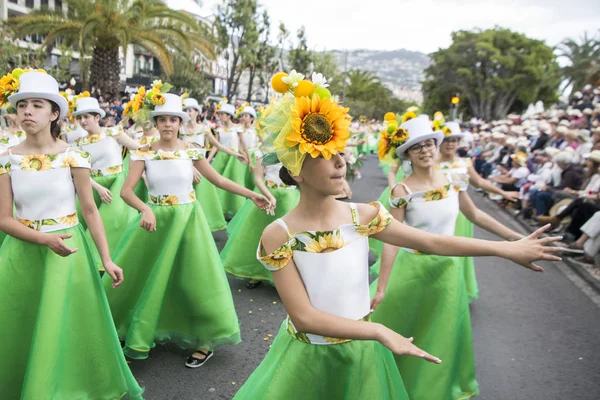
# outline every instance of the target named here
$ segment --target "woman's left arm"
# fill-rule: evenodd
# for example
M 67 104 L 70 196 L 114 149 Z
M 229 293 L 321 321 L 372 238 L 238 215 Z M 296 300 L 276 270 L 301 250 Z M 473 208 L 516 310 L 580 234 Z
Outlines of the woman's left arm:
M 466 191 L 464 191 L 459 193 L 459 202 L 460 210 L 470 222 L 491 233 L 493 233 L 499 236 L 505 240 L 512 241 L 521 240 L 523 236 L 507 227 L 502 224 L 483 211 L 477 208 Z
M 500 195 L 506 199 L 511 201 L 515 201 L 519 199 L 519 192 L 507 192 L 503 190 L 499 187 L 492 184 L 490 182 L 479 175 L 473 166 L 468 167 L 469 182 L 474 186 L 488 192 L 491 192 Z

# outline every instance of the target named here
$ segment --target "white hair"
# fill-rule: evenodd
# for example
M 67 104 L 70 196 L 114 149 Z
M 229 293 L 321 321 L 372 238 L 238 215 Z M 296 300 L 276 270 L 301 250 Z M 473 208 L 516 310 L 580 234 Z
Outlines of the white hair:
M 553 160 L 557 163 L 566 164 L 572 164 L 574 158 L 572 154 L 563 151 L 556 155 L 555 159 Z

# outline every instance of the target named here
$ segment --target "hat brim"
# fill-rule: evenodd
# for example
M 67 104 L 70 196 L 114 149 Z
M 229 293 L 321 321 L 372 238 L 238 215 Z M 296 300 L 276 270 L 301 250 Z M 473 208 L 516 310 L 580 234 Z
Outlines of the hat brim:
M 154 111 L 150 113 L 150 118 L 154 119 L 155 117 L 162 116 L 176 116 L 181 118 L 183 123 L 185 124 L 185 123 L 189 122 L 189 118 L 188 114 L 184 112 L 168 111 Z
M 37 92 L 26 92 L 20 93 L 20 92 L 9 96 L 8 100 L 15 109 L 17 108 L 17 103 L 22 100 L 29 99 L 34 99 L 38 98 L 43 99 L 54 102 L 59 106 L 60 112 L 59 118 L 61 119 L 66 117 L 68 113 L 68 103 L 66 99 L 61 95 L 57 93 Z
M 444 139 L 451 138 L 457 138 L 461 139 L 467 136 L 466 135 L 465 133 L 459 133 L 461 134 L 456 134 L 444 135 Z
M 106 115 L 106 112 L 103 110 L 99 108 L 98 109 L 94 108 L 95 109 L 90 109 L 78 111 L 72 113 L 72 116 L 77 117 L 75 116 L 82 115 L 88 113 L 95 113 L 99 114 L 103 119 Z
M 420 136 L 416 138 L 408 139 L 407 142 L 400 146 L 396 149 L 396 153 L 399 158 L 404 159 L 406 153 L 410 147 L 423 141 L 431 139 L 436 139 L 436 146 L 438 150 L 442 142 L 445 137 L 443 131 L 434 131 L 434 132 Z
M 247 112 L 241 112 L 240 115 L 240 117 L 245 114 L 252 116 L 256 121 L 257 117 L 256 114 L 251 113 Z
M 233 118 L 235 118 L 235 114 L 231 112 L 222 110 L 216 110 L 216 114 L 222 113 L 230 115 Z

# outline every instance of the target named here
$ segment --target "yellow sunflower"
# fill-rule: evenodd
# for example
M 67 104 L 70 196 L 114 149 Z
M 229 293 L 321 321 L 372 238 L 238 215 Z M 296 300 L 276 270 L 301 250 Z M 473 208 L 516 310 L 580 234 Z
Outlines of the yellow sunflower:
M 409 132 L 405 129 L 400 127 L 392 134 L 389 137 L 391 144 L 397 147 L 402 145 L 406 142 L 409 137 Z
M 413 111 L 408 111 L 403 115 L 402 119 L 402 123 L 408 122 L 407 121 L 417 117 L 416 113 Z
M 89 135 L 87 138 L 87 142 L 90 144 L 96 143 L 103 139 L 102 138 L 100 134 L 95 134 L 93 135 Z
M 322 99 L 317 94 L 311 98 L 305 97 L 297 97 L 292 108 L 292 130 L 286 135 L 287 146 L 292 147 L 299 145 L 299 149 L 302 154 L 309 153 L 314 159 L 320 155 L 328 160 L 333 155 L 344 150 L 346 141 L 349 137 L 349 130 L 350 122 L 347 116 L 348 108 L 343 108 L 328 98 Z
M 159 92 L 158 94 L 154 94 L 151 99 L 152 103 L 157 106 L 164 105 L 165 101 L 166 103 L 166 98 L 161 94 Z
M 45 155 L 27 155 L 29 156 L 24 156 L 20 163 L 22 170 L 35 171 L 47 170 L 52 168 L 52 163 L 49 157 Z
M 383 131 L 381 134 L 380 139 L 378 145 L 378 155 L 380 160 L 383 160 L 386 156 L 389 150 L 390 142 L 387 132 Z
M 179 205 L 179 201 L 177 197 L 177 196 L 172 195 L 168 195 L 163 197 L 160 199 L 160 205 L 163 206 L 170 206 Z
M 380 206 L 379 212 L 376 218 L 369 223 L 365 225 L 357 225 L 355 228 L 355 232 L 362 236 L 370 236 L 380 232 L 387 228 L 390 224 L 392 220 L 391 216 L 384 208 Z M 372 206 L 376 204 L 371 203 Z
M 36 223 L 35 221 L 19 218 L 18 221 L 19 222 L 23 225 L 29 228 L 34 229 L 35 229 L 35 225 Z
M 162 152 L 160 154 L 160 159 L 163 160 L 175 160 L 180 158 L 177 152 L 170 153 Z
M 329 343 L 333 344 L 337 344 L 346 343 L 351 341 L 351 339 L 344 339 L 336 338 L 325 336 L 323 336 L 324 340 Z
M 115 174 L 123 171 L 122 165 L 118 165 L 116 166 L 110 167 L 105 170 L 110 174 Z
M 306 246 L 305 251 L 313 253 L 326 253 L 335 251 L 344 247 L 344 240 L 339 231 L 331 233 L 322 235 L 317 239 L 313 239 L 311 243 Z
M 150 155 L 154 155 L 154 151 L 150 150 L 143 150 L 137 149 L 139 150 L 132 150 L 131 153 L 139 158 L 144 158 Z
M 448 136 L 452 134 L 452 133 L 451 129 L 445 126 L 441 129 L 444 134 L 444 136 Z M 439 130 L 439 128 L 435 129 L 438 130 Z
M 424 197 L 425 201 L 434 201 L 441 200 L 447 197 L 448 195 L 448 191 L 446 187 L 441 187 L 443 188 L 431 190 L 425 193 Z
M 293 257 L 293 251 L 288 243 L 286 243 L 272 253 L 266 256 L 259 256 L 262 263 L 270 267 L 278 270 L 286 266 Z
M 63 158 L 62 167 L 65 168 L 74 167 L 78 167 L 79 165 L 74 157 L 70 156 L 66 156 Z
M 461 190 L 461 186 L 456 184 L 454 186 L 453 184 L 453 189 L 457 192 L 459 192 Z
M 63 217 L 58 218 L 58 221 L 62 224 L 69 226 L 75 226 L 78 224 L 78 220 L 77 213 L 73 213 L 73 214 Z

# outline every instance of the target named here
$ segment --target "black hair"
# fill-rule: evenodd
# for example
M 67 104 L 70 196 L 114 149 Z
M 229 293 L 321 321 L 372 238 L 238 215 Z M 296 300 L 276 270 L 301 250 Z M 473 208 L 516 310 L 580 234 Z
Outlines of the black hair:
M 54 139 L 58 139 L 61 133 L 61 128 L 59 125 L 59 118 L 58 116 L 55 120 L 51 121 L 50 130 L 51 134 Z M 59 113 L 59 117 L 61 111 L 59 106 L 54 102 L 53 101 L 49 101 L 51 105 L 52 114 L 53 113 Z
M 281 180 L 285 185 L 292 186 L 297 186 L 298 184 L 291 176 L 287 168 L 286 168 L 282 166 L 279 171 L 279 176 Z

